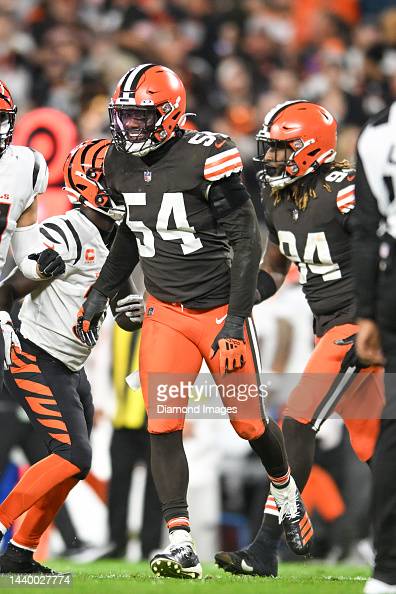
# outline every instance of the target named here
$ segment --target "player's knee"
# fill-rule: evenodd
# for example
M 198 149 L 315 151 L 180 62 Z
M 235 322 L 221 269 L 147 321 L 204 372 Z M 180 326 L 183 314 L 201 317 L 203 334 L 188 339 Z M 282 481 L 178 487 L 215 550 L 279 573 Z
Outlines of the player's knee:
M 72 457 L 70 461 L 81 470 L 76 477 L 82 480 L 87 476 L 91 468 L 92 460 L 92 449 L 90 444 L 88 440 L 73 445 Z
M 184 426 L 184 419 L 166 419 L 165 421 L 162 419 L 149 419 L 148 424 L 148 432 L 154 435 L 158 435 L 177 432 L 178 431 L 182 431 Z
M 285 417 L 282 426 L 282 430 L 286 443 L 293 444 L 305 439 L 314 439 L 316 433 L 312 425 L 309 421 L 298 420 L 294 418 L 290 417 Z
M 238 436 L 244 439 L 249 441 L 258 439 L 265 431 L 265 426 L 263 421 L 258 422 L 238 421 L 231 421 L 231 423 Z

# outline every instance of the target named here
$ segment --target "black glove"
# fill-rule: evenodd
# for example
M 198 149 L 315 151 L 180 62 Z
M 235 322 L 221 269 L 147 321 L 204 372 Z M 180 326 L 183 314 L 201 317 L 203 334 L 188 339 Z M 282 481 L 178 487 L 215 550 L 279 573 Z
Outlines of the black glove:
M 369 365 L 364 364 L 359 358 L 356 352 L 355 344 L 357 335 L 356 333 L 343 339 L 339 339 L 335 341 L 335 344 L 342 346 L 350 344 L 351 346 L 344 357 L 341 366 L 340 373 L 344 373 L 349 368 L 354 367 L 356 368 L 356 372 L 362 369 L 369 367 Z
M 88 346 L 93 347 L 96 343 L 98 339 L 99 327 L 100 323 L 105 315 L 108 300 L 106 296 L 101 293 L 93 287 L 90 291 L 86 300 L 81 307 L 77 315 L 77 321 L 76 325 L 73 329 L 79 340 Z
M 213 358 L 220 348 L 220 373 L 224 375 L 225 373 L 230 372 L 236 369 L 242 368 L 246 361 L 246 348 L 244 334 L 244 318 L 239 316 L 228 315 L 222 328 L 216 337 L 212 344 L 210 358 Z
M 65 271 L 65 264 L 62 258 L 55 250 L 48 248 L 39 253 L 31 254 L 27 257 L 31 260 L 35 260 L 37 263 L 38 274 L 43 278 L 54 278 L 64 273 Z

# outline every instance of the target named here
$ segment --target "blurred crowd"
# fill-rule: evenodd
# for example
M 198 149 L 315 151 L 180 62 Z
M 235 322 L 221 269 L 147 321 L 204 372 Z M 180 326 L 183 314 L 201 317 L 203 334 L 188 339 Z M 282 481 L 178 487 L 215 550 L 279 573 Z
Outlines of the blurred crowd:
M 264 114 L 275 104 L 289 99 L 303 98 L 319 102 L 331 111 L 340 124 L 339 153 L 342 158 L 352 158 L 357 134 L 368 117 L 382 109 L 396 94 L 396 9 L 393 0 L 222 0 L 2 0 L 0 8 L 0 78 L 9 82 L 20 113 L 38 106 L 53 106 L 70 115 L 77 123 L 82 139 L 108 135 L 107 103 L 116 83 L 125 71 L 137 64 L 147 62 L 163 63 L 178 72 L 187 87 L 189 112 L 197 114 L 190 119 L 199 128 L 229 133 L 237 143 L 245 160 L 249 187 L 254 189 L 254 172 L 250 165 L 255 149 L 254 134 L 262 122 Z
M 257 148 L 254 137 L 266 112 L 278 103 L 300 97 L 323 104 L 339 122 L 338 156 L 353 161 L 356 138 L 364 122 L 396 98 L 396 8 L 394 0 L 209 0 L 2 0 L 0 4 L 0 79 L 7 81 L 18 107 L 18 117 L 36 107 L 52 107 L 67 113 L 77 125 L 80 139 L 109 136 L 107 104 L 117 82 L 127 70 L 142 62 L 159 62 L 178 72 L 187 87 L 189 121 L 194 127 L 227 133 L 235 140 L 244 158 L 246 182 L 254 197 L 258 197 L 252 158 Z M 219 543 L 219 523 L 224 547 L 245 545 L 257 527 L 262 510 L 262 471 L 258 463 L 247 464 L 248 449 L 239 449 L 235 439 L 220 434 L 224 453 L 213 447 L 213 437 L 218 432 L 200 424 L 187 426 L 186 450 L 194 459 L 191 485 L 192 513 L 203 526 L 198 539 L 211 538 L 206 550 L 208 559 Z M 351 542 L 362 542 L 367 535 L 368 495 L 366 470 L 354 460 L 341 427 L 336 430 L 334 424 L 319 449 L 318 464 L 311 495 L 318 493 L 319 482 L 333 503 L 331 517 L 320 518 L 324 527 L 334 526 L 334 535 L 323 529 L 323 555 L 338 545 L 347 557 Z M 115 500 L 119 491 L 108 496 L 123 516 L 109 523 L 114 556 L 125 556 L 128 537 L 127 504 L 132 468 L 114 468 L 117 462 L 128 459 L 117 452 L 125 450 L 122 439 L 139 438 L 144 422 L 143 410 L 121 413 L 128 416 L 128 423 L 115 421 L 111 439 L 110 428 L 100 429 L 100 415 L 109 418 L 104 402 L 113 388 L 120 402 L 125 402 L 125 383 L 111 386 L 112 355 L 94 350 L 90 364 L 94 394 L 98 399 L 97 428 L 94 449 L 94 469 L 107 480 L 111 466 L 118 485 L 124 484 L 124 505 Z M 259 330 L 260 345 L 267 370 L 275 372 L 299 372 L 312 347 L 311 318 L 293 281 L 278 298 L 265 305 L 257 319 L 266 321 Z M 88 512 L 79 518 L 80 531 L 99 543 L 105 539 L 105 519 L 98 521 L 103 510 L 87 499 L 95 514 L 93 524 Z M 360 482 L 361 507 L 348 499 L 352 480 Z M 157 528 L 151 540 L 141 550 L 146 557 L 152 544 L 161 538 Z M 74 512 L 82 507 L 85 486 L 81 486 Z M 310 502 L 311 509 L 320 516 L 320 500 Z M 136 371 L 129 357 L 124 374 Z M 110 349 L 111 336 L 102 340 L 105 349 Z M 205 516 L 202 509 L 212 509 L 212 517 Z M 201 504 L 211 494 L 210 506 Z M 85 517 L 92 523 L 84 530 Z M 109 361 L 108 370 L 101 362 Z M 95 533 L 101 523 L 103 531 Z

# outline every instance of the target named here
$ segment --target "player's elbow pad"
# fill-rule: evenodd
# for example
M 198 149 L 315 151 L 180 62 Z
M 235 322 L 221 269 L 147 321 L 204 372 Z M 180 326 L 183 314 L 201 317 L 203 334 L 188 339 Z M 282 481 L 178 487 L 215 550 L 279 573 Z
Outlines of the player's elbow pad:
M 210 207 L 216 219 L 218 219 L 226 216 L 231 212 L 237 209 L 249 200 L 250 196 L 243 183 L 239 174 L 232 174 L 230 177 L 224 178 L 210 185 L 207 192 L 207 196 Z

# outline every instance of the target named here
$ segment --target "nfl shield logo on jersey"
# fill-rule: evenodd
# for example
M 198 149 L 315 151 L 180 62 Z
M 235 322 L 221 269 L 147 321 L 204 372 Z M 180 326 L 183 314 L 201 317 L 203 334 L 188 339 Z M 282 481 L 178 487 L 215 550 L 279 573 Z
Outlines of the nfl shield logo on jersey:
M 152 175 L 151 171 L 145 170 L 144 173 L 144 180 L 146 183 L 150 183 L 151 181 Z

